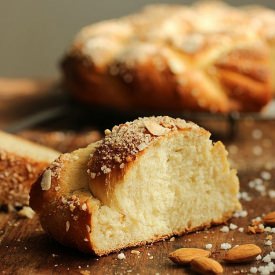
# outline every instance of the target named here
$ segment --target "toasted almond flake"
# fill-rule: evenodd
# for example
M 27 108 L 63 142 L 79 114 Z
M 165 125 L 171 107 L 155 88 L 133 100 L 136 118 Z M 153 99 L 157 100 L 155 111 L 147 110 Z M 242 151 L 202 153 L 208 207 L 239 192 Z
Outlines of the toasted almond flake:
M 66 232 L 68 232 L 70 227 L 70 222 L 68 221 L 66 221 Z
M 89 225 L 86 225 L 87 232 L 90 233 L 91 231 L 91 229 Z
M 131 254 L 133 254 L 140 255 L 140 251 L 136 250 L 131 250 Z
M 61 199 L 62 203 L 65 204 L 67 203 L 67 199 L 66 198 L 62 196 Z
M 48 169 L 44 172 L 41 182 L 41 189 L 44 191 L 46 191 L 50 189 L 51 187 L 51 171 L 52 170 Z
M 157 123 L 153 121 L 147 120 L 145 120 L 144 123 L 145 126 L 148 131 L 153 135 L 157 136 L 161 136 L 166 134 L 171 131 L 170 130 L 170 129 L 162 127 L 162 126 Z
M 181 119 L 179 119 L 177 118 L 175 123 L 177 127 L 177 128 L 182 129 L 186 129 L 187 126 L 185 121 Z
M 104 134 L 107 136 L 111 134 L 112 133 L 111 130 L 107 129 L 105 129 Z
M 35 214 L 35 213 L 32 209 L 31 207 L 25 206 L 17 213 L 22 217 L 25 217 L 31 219 L 32 219 Z
M 69 206 L 70 211 L 73 212 L 76 207 L 75 206 L 72 202 Z
M 81 207 L 82 210 L 85 211 L 87 210 L 87 204 L 85 203 L 83 203 Z
M 171 242 L 175 241 L 175 237 L 171 237 L 169 241 Z

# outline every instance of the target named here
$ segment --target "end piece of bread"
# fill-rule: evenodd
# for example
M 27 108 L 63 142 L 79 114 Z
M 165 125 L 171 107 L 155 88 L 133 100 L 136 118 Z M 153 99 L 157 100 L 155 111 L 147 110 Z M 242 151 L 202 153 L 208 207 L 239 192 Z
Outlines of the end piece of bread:
M 60 155 L 60 153 L 46 147 L 27 141 L 23 139 L 0 131 L 0 205 L 9 205 L 18 206 L 27 205 L 29 201 L 29 194 L 31 186 L 47 166 Z
M 175 235 L 179 235 L 216 224 L 225 222 L 240 206 L 237 196 L 239 189 L 239 183 L 235 170 L 230 169 L 225 148 L 221 142 L 212 143 L 209 132 L 192 123 L 188 123 L 180 119 L 173 119 L 169 117 L 142 118 L 116 126 L 111 130 L 106 130 L 104 139 L 69 154 L 63 154 L 55 161 L 50 166 L 32 187 L 30 198 L 30 205 L 39 214 L 42 227 L 54 238 L 62 244 L 73 247 L 85 252 L 92 252 L 98 255 L 102 255 L 128 247 L 157 241 Z

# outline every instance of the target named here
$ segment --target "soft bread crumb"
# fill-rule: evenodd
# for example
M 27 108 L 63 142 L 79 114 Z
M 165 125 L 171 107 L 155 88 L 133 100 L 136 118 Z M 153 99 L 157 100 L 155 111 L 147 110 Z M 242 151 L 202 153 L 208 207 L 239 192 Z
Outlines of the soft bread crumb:
M 256 258 L 257 261 L 261 260 L 262 258 L 261 254 L 260 256 L 259 254 Z
M 222 243 L 220 247 L 221 249 L 226 250 L 230 249 L 232 247 L 231 244 L 227 243 Z
M 224 233 L 228 233 L 229 231 L 229 227 L 228 226 L 224 226 L 219 230 Z
M 213 245 L 209 243 L 210 244 L 206 244 L 205 247 L 207 250 L 213 249 L 212 248 Z

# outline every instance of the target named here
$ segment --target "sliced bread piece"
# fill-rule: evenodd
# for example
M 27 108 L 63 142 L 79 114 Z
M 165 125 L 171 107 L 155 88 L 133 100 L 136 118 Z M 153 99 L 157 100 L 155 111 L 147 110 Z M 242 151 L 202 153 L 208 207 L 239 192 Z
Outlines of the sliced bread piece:
M 35 182 L 44 169 L 55 159 L 60 155 L 60 153 L 48 148 L 25 140 L 10 134 L 0 131 L 0 205 L 7 205 L 18 206 L 27 205 L 29 200 L 29 194 L 31 185 Z
M 240 206 L 237 196 L 239 188 L 239 183 L 235 170 L 230 169 L 225 148 L 221 142 L 212 143 L 209 132 L 192 123 L 188 123 L 180 119 L 173 119 L 169 117 L 142 118 L 116 126 L 111 130 L 105 130 L 105 139 L 68 154 L 63 154 L 49 167 L 31 189 L 30 206 L 39 214 L 42 227 L 59 242 L 86 252 L 92 252 L 98 255 L 103 255 L 124 248 L 157 241 L 175 235 L 181 235 L 188 232 L 225 222 Z

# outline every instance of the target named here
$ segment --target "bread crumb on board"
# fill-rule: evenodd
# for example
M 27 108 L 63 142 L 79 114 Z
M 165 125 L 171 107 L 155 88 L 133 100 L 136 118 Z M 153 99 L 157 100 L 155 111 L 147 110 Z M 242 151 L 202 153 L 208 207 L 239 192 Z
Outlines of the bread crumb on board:
M 120 261 L 121 260 L 126 259 L 126 257 L 124 253 L 122 252 L 118 254 L 117 257 Z
M 28 206 L 24 206 L 21 210 L 18 211 L 18 215 L 21 217 L 31 219 L 34 217 L 35 213 L 32 209 L 32 208 Z

